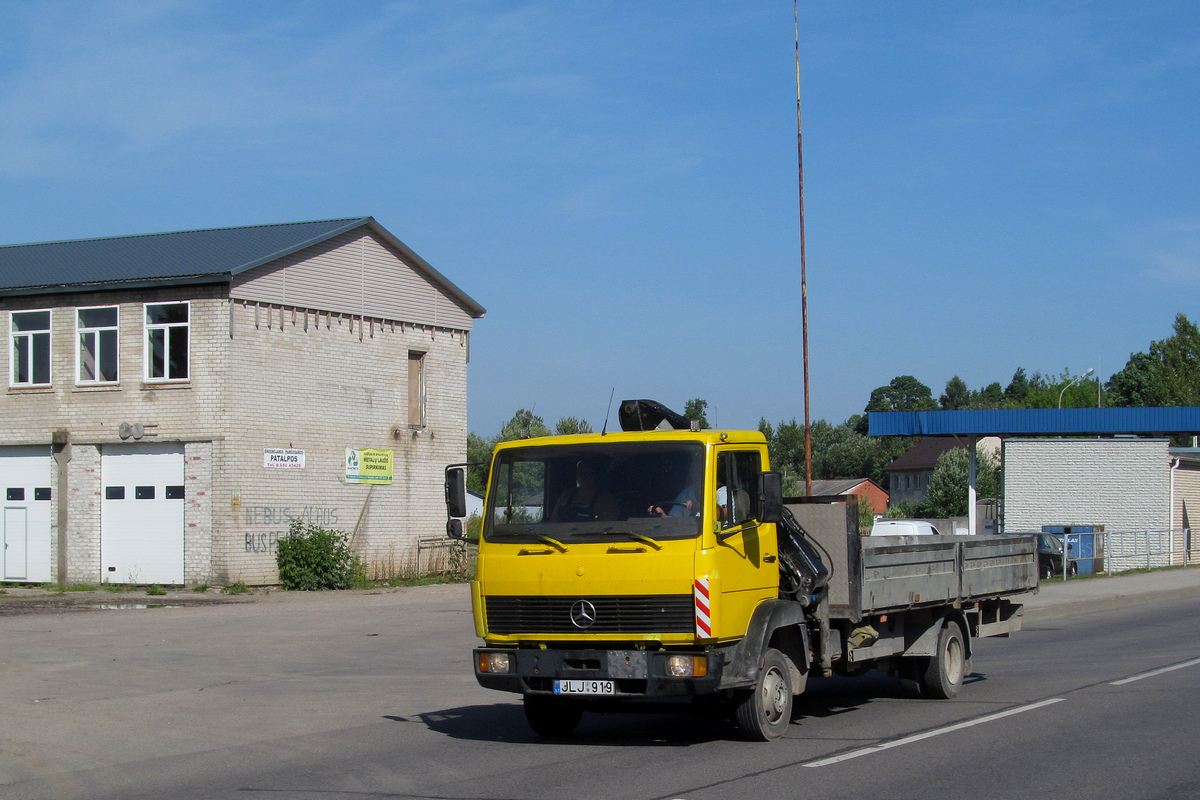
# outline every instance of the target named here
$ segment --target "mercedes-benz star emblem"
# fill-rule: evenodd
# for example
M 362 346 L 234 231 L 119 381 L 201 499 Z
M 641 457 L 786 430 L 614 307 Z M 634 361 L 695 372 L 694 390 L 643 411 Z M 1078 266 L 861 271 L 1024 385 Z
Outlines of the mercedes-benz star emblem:
M 578 600 L 572 606 L 570 610 L 570 617 L 573 624 L 577 627 L 583 629 L 591 627 L 596 620 L 596 610 L 594 606 L 590 601 L 584 600 Z

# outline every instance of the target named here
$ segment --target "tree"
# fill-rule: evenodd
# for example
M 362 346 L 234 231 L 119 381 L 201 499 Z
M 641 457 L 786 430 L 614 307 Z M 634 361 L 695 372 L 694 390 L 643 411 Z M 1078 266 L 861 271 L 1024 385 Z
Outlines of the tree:
M 879 387 L 872 391 L 869 402 L 865 408 L 865 412 L 916 411 L 935 410 L 937 406 L 932 397 L 931 389 L 909 374 L 894 378 L 887 386 Z
M 1153 406 L 1200 406 L 1200 331 L 1184 314 L 1178 313 L 1173 326 L 1174 335 L 1159 343 L 1160 361 L 1156 363 L 1150 395 Z
M 970 401 L 970 392 L 966 384 L 959 376 L 955 375 L 946 384 L 945 390 L 939 399 L 939 404 L 943 410 L 957 410 L 965 408 Z
M 1176 316 L 1173 326 L 1173 335 L 1163 340 L 1150 342 L 1149 352 L 1133 353 L 1123 369 L 1111 377 L 1106 386 L 1109 404 L 1116 406 L 1200 406 L 1200 330 L 1181 312 Z
M 1139 352 L 1132 354 L 1123 369 L 1111 376 L 1105 387 L 1105 398 L 1108 405 L 1116 407 L 1138 407 L 1150 405 L 1151 386 L 1153 381 L 1156 357 L 1150 353 Z
M 1031 389 L 1030 382 L 1026 376 L 1025 369 L 1019 367 L 1014 373 L 1009 385 L 1003 391 L 1004 397 L 1011 404 L 1016 407 L 1023 407 L 1026 399 Z
M 559 435 L 587 434 L 593 432 L 589 423 L 585 420 L 581 420 L 572 416 L 560 418 L 556 424 L 554 434 Z
M 472 462 L 474 466 L 468 467 L 466 485 L 468 489 L 481 494 L 485 493 L 486 485 L 486 476 L 488 465 L 494 444 L 474 433 L 467 433 L 467 461 Z
M 964 448 L 956 448 L 942 454 L 938 459 L 937 466 L 928 486 L 924 514 L 932 518 L 968 516 L 967 494 L 968 490 L 968 454 Z M 1000 472 L 998 459 L 992 452 L 984 451 L 977 454 L 977 498 L 984 499 L 998 497 L 1000 488 Z
M 1004 407 L 1005 401 L 1005 396 L 999 382 L 993 382 L 977 392 L 972 392 L 970 404 L 971 408 L 995 409 Z
M 492 445 L 502 442 L 535 437 L 548 436 L 552 434 L 541 416 L 534 415 L 531 410 L 519 409 L 514 415 L 502 428 L 498 437 L 492 441 Z
M 707 401 L 700 398 L 694 398 L 686 402 L 683 416 L 689 420 L 698 421 L 700 429 L 705 429 L 710 428 L 706 415 Z
M 467 433 L 467 461 L 475 464 L 467 469 L 467 488 L 481 494 L 485 492 L 487 473 L 495 446 L 500 443 L 519 439 L 552 435 L 541 416 L 534 415 L 531 410 L 519 409 L 502 427 L 500 433 L 493 437 L 486 439 L 474 433 Z M 559 426 L 563 424 L 565 420 L 559 420 Z M 588 425 L 584 422 L 577 424 Z

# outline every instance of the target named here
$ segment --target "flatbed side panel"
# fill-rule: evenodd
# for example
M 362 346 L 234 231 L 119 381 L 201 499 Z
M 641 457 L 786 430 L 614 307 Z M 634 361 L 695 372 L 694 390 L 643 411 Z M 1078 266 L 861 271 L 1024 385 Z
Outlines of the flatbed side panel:
M 953 537 L 900 536 L 896 537 L 861 537 L 861 560 L 862 612 L 867 614 L 890 609 L 905 608 L 933 603 L 952 603 L 959 598 L 959 544 Z
M 861 558 L 862 616 L 939 603 L 964 603 L 982 599 L 1026 592 L 1037 587 L 1037 554 L 1033 537 L 961 536 L 909 536 L 905 537 L 861 537 Z
M 1038 587 L 1037 556 L 1035 538 L 1022 536 L 982 536 L 965 538 L 960 542 L 963 552 L 962 591 L 964 598 L 976 598 L 1024 592 Z

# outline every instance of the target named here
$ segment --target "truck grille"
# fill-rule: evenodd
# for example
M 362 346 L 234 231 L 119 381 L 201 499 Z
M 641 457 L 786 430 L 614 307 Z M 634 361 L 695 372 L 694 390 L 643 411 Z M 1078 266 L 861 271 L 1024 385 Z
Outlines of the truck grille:
M 537 633 L 691 633 L 695 627 L 693 597 L 688 595 L 609 596 L 487 596 L 485 602 L 488 631 L 499 634 Z M 581 609 L 595 620 L 590 624 L 579 614 Z M 580 623 L 573 622 L 573 608 Z M 580 609 L 577 604 L 591 604 Z

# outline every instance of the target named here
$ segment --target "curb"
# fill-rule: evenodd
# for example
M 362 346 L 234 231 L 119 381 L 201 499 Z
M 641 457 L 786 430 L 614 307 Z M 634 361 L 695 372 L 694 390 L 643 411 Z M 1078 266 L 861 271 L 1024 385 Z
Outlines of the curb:
M 1024 606 L 1023 617 L 1026 622 L 1037 622 L 1091 613 L 1098 613 L 1178 600 L 1200 597 L 1200 586 L 1193 586 L 1124 595 L 1116 594 L 1099 597 L 1066 601 L 1038 607 Z

